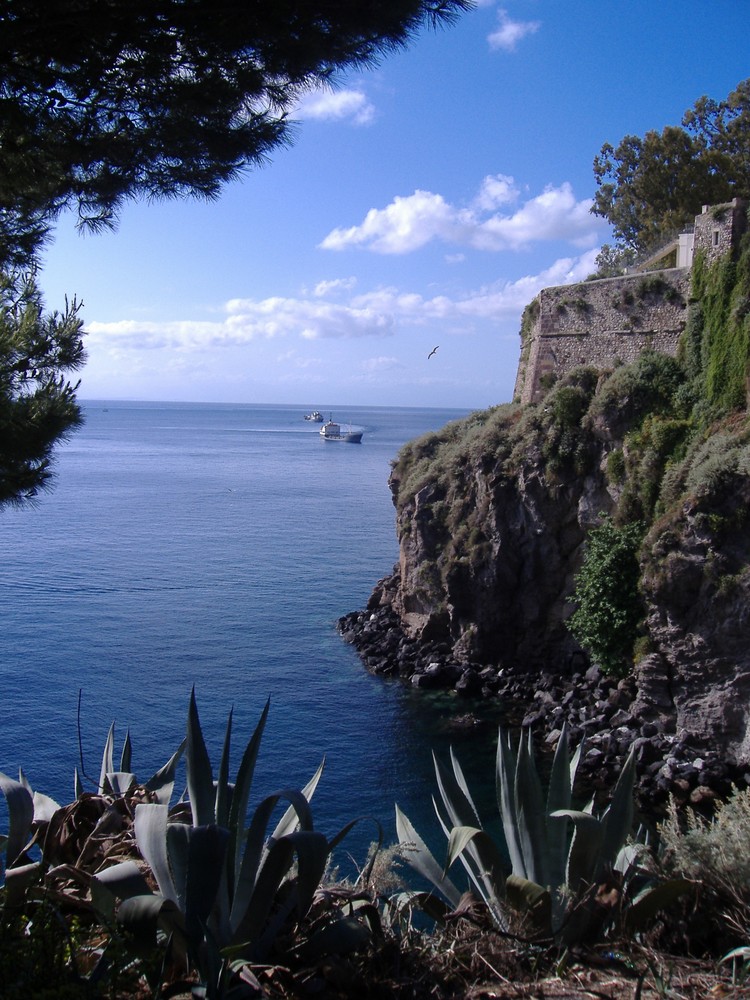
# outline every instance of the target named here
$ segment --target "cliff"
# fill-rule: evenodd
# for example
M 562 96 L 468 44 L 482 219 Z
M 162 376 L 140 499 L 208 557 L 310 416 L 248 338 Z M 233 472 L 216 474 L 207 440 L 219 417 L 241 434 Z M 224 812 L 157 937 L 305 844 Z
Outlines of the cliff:
M 746 238 L 736 252 L 714 263 L 699 255 L 693 268 L 691 302 L 676 358 L 645 349 L 633 363 L 607 368 L 581 367 L 569 369 L 535 404 L 496 406 L 407 444 L 394 463 L 390 479 L 401 557 L 391 576 L 378 583 L 365 615 L 341 625 L 343 633 L 363 650 L 369 632 L 392 633 L 378 648 L 378 670 L 412 676 L 415 684 L 448 683 L 473 693 L 496 694 L 499 676 L 533 677 L 525 696 L 530 699 L 539 676 L 581 679 L 590 660 L 569 629 L 577 575 L 584 562 L 588 534 L 608 516 L 615 526 L 639 525 L 638 586 L 641 614 L 621 674 L 596 695 L 613 703 L 604 723 L 624 704 L 635 735 L 650 731 L 689 741 L 696 755 L 710 751 L 740 769 L 750 765 L 750 649 L 747 642 L 750 608 L 750 427 L 747 416 L 746 375 L 750 353 L 750 244 Z M 555 695 L 533 719 L 549 714 L 548 730 L 566 715 Z

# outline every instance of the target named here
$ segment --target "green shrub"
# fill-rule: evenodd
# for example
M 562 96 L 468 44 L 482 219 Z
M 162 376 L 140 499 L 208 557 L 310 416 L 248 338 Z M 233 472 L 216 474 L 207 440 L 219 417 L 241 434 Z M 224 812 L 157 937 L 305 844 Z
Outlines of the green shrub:
M 578 606 L 568 623 L 571 633 L 605 673 L 615 676 L 625 676 L 631 668 L 633 648 L 637 635 L 637 627 L 642 615 L 642 601 L 638 590 L 639 566 L 637 556 L 643 534 L 643 525 L 637 522 L 617 528 L 608 517 L 600 525 L 589 532 L 583 564 L 576 578 L 576 587 L 573 599 Z

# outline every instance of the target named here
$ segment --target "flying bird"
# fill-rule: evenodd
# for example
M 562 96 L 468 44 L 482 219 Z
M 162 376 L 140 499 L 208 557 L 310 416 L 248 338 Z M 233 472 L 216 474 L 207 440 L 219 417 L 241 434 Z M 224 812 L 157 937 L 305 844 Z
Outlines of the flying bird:
M 428 360 L 437 352 L 439 345 L 434 347 L 428 355 Z

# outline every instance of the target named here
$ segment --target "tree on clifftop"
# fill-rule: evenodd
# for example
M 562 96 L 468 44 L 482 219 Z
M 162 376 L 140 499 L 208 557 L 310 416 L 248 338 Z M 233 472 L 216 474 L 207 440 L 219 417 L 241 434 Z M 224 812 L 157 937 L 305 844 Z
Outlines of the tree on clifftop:
M 448 23 L 473 5 L 472 0 L 44 0 L 4 0 L 0 12 L 0 361 L 0 505 L 32 497 L 49 479 L 49 458 L 54 444 L 81 421 L 74 390 L 65 373 L 82 365 L 81 325 L 75 306 L 45 318 L 33 273 L 41 246 L 62 209 L 77 211 L 80 225 L 94 229 L 113 225 L 125 201 L 132 198 L 215 197 L 224 183 L 265 160 L 276 147 L 291 140 L 290 113 L 304 90 L 333 79 L 338 71 L 374 64 L 381 54 L 405 44 L 424 24 Z
M 750 195 L 750 80 L 745 80 L 725 100 L 717 102 L 704 96 L 683 116 L 682 126 L 667 126 L 662 132 L 648 131 L 643 138 L 630 135 L 624 137 L 616 148 L 606 142 L 594 162 L 594 174 L 599 189 L 595 194 L 593 212 L 609 220 L 620 248 L 640 252 L 655 246 L 694 218 L 705 204 L 715 204 Z
M 222 184 L 267 158 L 272 149 L 290 140 L 290 113 L 302 91 L 349 67 L 373 64 L 382 53 L 405 44 L 424 23 L 448 22 L 473 5 L 467 0 L 79 0 L 4 0 L 0 20 L 0 253 L 26 252 L 41 238 L 54 215 L 65 207 L 74 207 L 83 226 L 111 225 L 124 200 L 133 197 L 216 196 Z

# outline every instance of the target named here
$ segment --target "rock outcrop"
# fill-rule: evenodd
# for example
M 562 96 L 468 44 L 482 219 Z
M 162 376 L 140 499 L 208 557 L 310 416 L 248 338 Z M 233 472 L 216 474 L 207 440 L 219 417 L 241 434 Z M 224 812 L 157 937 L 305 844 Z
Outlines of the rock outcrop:
M 660 403 L 659 385 L 667 370 L 643 364 L 635 377 L 623 369 L 607 377 L 584 369 L 573 373 L 534 407 L 498 407 L 408 445 L 395 464 L 390 481 L 397 517 L 400 557 L 392 575 L 378 583 L 366 610 L 342 618 L 339 628 L 375 673 L 398 675 L 418 687 L 450 686 L 460 694 L 501 699 L 513 721 L 534 726 L 541 738 L 554 741 L 564 720 L 575 736 L 589 735 L 591 778 L 603 782 L 636 742 L 642 793 L 656 802 L 671 791 L 695 801 L 726 791 L 728 780 L 743 780 L 750 763 L 750 442 L 744 414 L 687 447 L 678 463 L 655 450 L 653 425 L 665 436 L 679 423 Z M 631 520 L 640 513 L 650 526 L 640 553 L 644 619 L 634 664 L 625 681 L 607 679 L 592 665 L 567 628 L 576 575 L 581 567 L 587 533 L 606 514 Z

